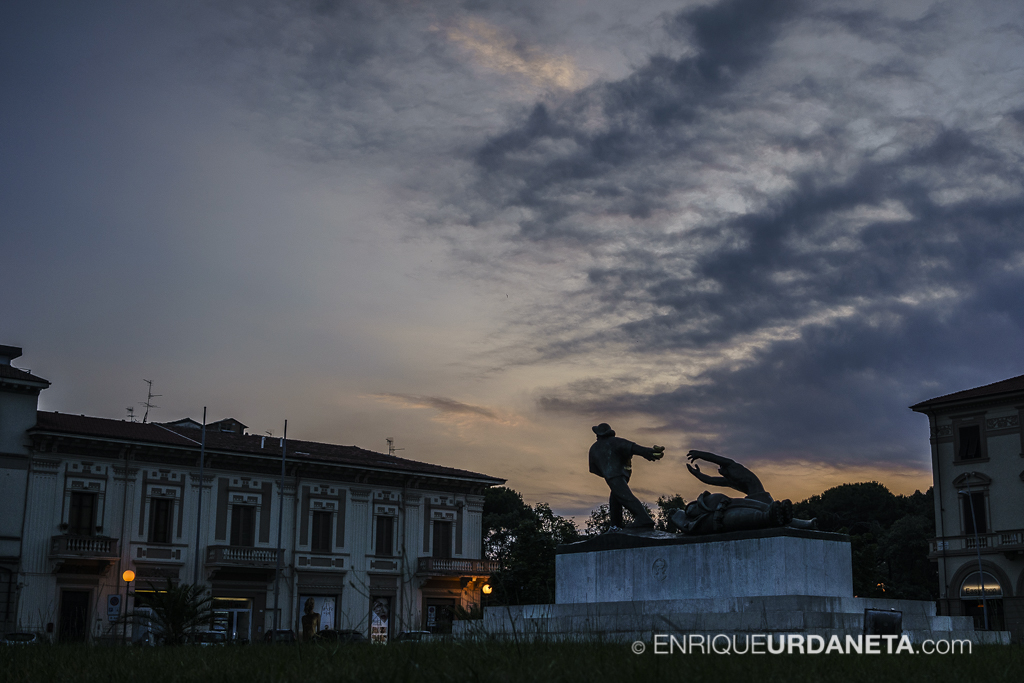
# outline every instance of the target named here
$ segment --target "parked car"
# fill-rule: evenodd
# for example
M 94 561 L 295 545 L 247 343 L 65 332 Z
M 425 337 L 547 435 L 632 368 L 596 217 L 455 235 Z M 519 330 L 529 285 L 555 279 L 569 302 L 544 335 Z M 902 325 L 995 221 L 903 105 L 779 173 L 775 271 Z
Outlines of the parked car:
M 195 643 L 201 646 L 209 647 L 210 646 L 225 646 L 227 643 L 227 634 L 222 631 L 203 631 L 196 634 Z
M 17 632 L 13 633 L 9 633 L 0 638 L 0 645 L 13 646 L 17 646 L 41 644 L 45 642 L 39 634 L 24 632 Z
M 351 643 L 369 643 L 368 639 L 362 632 L 355 630 L 343 630 L 325 629 L 318 632 L 314 639 L 321 641 Z
M 294 632 L 289 629 L 268 629 L 264 638 L 264 642 L 268 644 L 275 643 L 296 643 L 296 638 Z
M 394 642 L 419 642 L 438 639 L 441 637 L 428 631 L 405 631 L 400 633 L 394 638 Z

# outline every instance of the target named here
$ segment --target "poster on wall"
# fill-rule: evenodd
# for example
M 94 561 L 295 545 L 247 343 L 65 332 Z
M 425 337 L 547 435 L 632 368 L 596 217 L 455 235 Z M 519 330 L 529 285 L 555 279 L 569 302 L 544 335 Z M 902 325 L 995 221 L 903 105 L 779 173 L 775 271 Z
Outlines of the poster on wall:
M 376 643 L 386 643 L 388 639 L 388 631 L 390 608 L 390 597 L 377 597 L 372 599 L 371 620 L 371 642 Z
M 336 598 L 320 596 L 301 596 L 299 602 L 301 610 L 300 627 L 300 636 L 304 641 L 322 630 L 335 628 L 335 616 Z

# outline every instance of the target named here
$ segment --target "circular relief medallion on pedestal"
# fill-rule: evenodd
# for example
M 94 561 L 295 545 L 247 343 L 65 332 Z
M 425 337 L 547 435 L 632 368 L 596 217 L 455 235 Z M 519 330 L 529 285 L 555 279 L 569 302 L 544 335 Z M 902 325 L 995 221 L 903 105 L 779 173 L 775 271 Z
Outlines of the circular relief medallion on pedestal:
M 665 559 L 661 558 L 657 558 L 652 565 L 652 572 L 655 578 L 661 581 L 665 580 L 667 576 L 667 563 Z

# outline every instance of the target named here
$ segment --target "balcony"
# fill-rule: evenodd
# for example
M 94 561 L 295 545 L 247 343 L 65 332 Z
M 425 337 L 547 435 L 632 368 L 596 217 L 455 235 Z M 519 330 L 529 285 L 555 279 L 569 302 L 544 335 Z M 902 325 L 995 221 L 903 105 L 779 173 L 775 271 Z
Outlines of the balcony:
M 935 559 L 945 556 L 973 555 L 980 551 L 982 554 L 1003 553 L 1011 557 L 1024 550 L 1024 530 L 1010 530 L 993 532 L 975 535 L 967 535 L 938 538 L 930 540 L 929 559 Z
M 60 535 L 51 537 L 51 546 L 49 554 L 50 559 L 77 560 L 106 560 L 111 561 L 119 558 L 119 539 L 109 537 L 97 536 Z
M 491 560 L 459 559 L 419 558 L 417 566 L 417 574 L 428 576 L 489 576 L 499 570 L 499 563 Z
M 238 546 L 207 546 L 206 566 L 211 567 L 229 567 L 259 569 L 276 569 L 279 551 L 275 548 L 262 548 Z

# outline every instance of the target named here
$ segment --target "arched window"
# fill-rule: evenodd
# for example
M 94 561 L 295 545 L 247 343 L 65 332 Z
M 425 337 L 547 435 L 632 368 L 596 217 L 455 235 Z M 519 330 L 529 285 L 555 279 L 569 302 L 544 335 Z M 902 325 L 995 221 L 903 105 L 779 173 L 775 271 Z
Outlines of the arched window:
M 962 614 L 966 616 L 973 616 L 975 623 L 975 628 L 981 630 L 1003 630 L 1003 589 L 998 579 L 989 572 L 981 572 L 975 571 L 965 577 L 960 587 L 960 594 Z M 987 608 L 988 623 L 985 622 L 985 612 Z
M 1002 588 L 998 580 L 991 574 L 987 572 L 980 573 L 976 571 L 968 575 L 961 584 L 960 593 L 961 599 L 969 600 L 974 599 L 981 599 L 982 595 L 982 585 L 980 580 L 980 576 L 984 576 L 984 593 L 986 598 L 1002 598 Z

